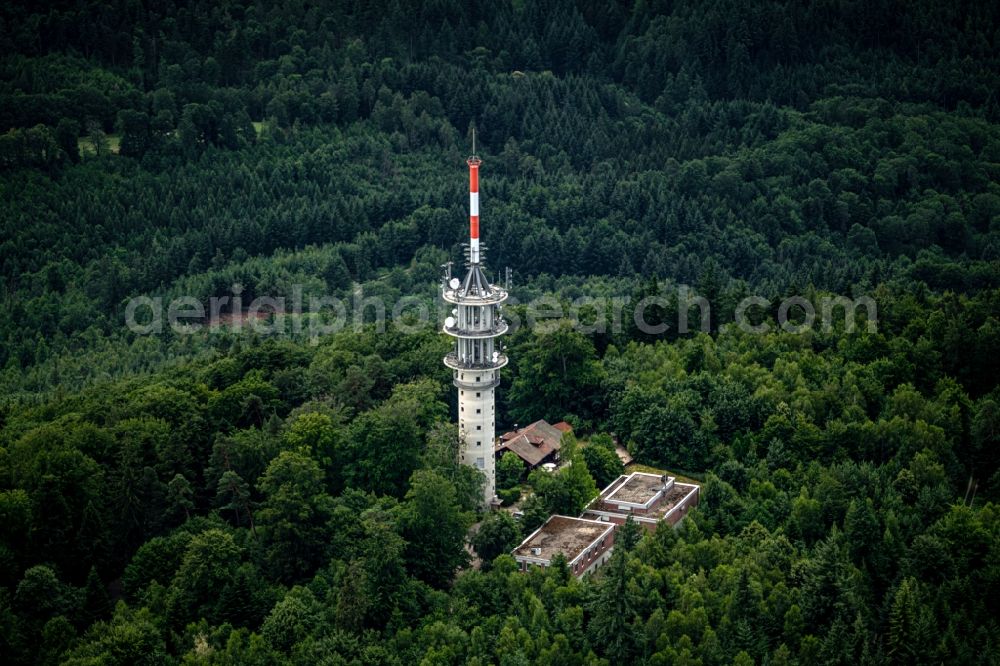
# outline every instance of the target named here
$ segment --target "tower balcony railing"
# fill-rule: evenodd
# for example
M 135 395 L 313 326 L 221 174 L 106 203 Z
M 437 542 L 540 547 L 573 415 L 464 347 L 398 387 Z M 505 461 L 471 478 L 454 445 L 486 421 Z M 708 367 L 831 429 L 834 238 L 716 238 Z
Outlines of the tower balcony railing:
M 509 294 L 504 290 L 495 287 L 487 295 L 468 294 L 460 289 L 453 289 L 447 288 L 443 290 L 442 295 L 445 301 L 455 304 L 470 304 L 477 305 L 500 304 L 507 300 Z
M 505 367 L 509 361 L 508 357 L 504 354 L 498 354 L 496 361 L 485 363 L 474 363 L 461 359 L 456 352 L 452 351 L 445 356 L 443 360 L 445 365 L 450 368 L 456 370 L 495 370 Z
M 491 338 L 500 336 L 506 333 L 509 327 L 506 321 L 499 319 L 494 322 L 490 329 L 464 329 L 456 327 L 451 327 L 443 326 L 442 330 L 447 334 L 454 337 L 471 339 L 478 338 Z

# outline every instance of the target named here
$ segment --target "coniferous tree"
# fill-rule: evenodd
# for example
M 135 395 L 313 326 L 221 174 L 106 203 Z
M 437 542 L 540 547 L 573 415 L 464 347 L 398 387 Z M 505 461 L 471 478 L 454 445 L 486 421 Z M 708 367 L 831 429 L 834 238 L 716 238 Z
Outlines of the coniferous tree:
M 456 570 L 468 565 L 468 554 L 464 547 L 466 531 L 471 524 L 471 516 L 461 511 L 458 505 L 454 486 L 435 472 L 427 470 L 419 470 L 413 473 L 405 500 L 400 506 L 399 522 L 402 536 L 407 540 L 406 557 L 409 570 L 417 577 L 435 587 L 444 587 L 452 578 Z
M 603 578 L 594 602 L 594 613 L 590 622 L 590 627 L 595 643 L 610 660 L 616 663 L 625 663 L 635 655 L 637 638 L 635 628 L 632 623 L 635 613 L 633 597 L 628 585 L 629 577 L 629 564 L 628 555 L 624 549 L 616 549 L 603 574 Z

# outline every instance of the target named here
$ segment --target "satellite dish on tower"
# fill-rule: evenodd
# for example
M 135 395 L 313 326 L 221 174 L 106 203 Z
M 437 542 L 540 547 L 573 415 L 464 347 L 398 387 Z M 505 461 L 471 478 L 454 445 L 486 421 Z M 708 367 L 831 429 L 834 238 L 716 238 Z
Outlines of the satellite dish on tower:
M 457 316 L 458 312 L 457 308 L 453 308 L 451 312 L 451 313 L 453 316 Z
M 460 282 L 458 278 L 453 278 L 449 281 L 449 285 L 451 289 L 456 289 L 460 286 Z
M 446 318 L 445 323 L 446 328 L 453 328 L 455 325 L 456 321 L 452 316 L 451 318 L 450 316 Z
M 499 356 L 499 352 L 494 351 L 492 355 L 492 358 L 495 363 L 498 360 Z

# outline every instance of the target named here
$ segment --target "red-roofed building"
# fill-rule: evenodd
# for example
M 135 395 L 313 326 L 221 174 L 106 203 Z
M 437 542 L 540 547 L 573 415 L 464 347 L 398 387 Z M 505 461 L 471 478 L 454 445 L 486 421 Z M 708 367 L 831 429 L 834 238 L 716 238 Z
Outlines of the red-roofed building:
M 563 421 L 555 427 L 542 419 L 522 428 L 502 434 L 500 440 L 495 449 L 495 456 L 498 458 L 508 451 L 515 453 L 524 463 L 529 470 L 548 463 L 557 463 L 559 459 L 559 453 L 562 435 L 566 432 L 571 432 L 572 428 Z
M 564 433 L 570 432 L 574 431 L 571 425 L 565 421 L 561 421 L 551 426 L 557 429 Z

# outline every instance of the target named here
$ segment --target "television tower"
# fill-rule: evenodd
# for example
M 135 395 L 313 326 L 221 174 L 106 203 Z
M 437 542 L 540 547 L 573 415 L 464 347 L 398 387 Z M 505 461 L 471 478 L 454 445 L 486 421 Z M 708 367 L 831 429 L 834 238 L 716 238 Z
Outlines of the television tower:
M 496 498 L 494 444 L 495 436 L 495 390 L 500 381 L 500 369 L 507 365 L 508 359 L 501 351 L 497 338 L 507 332 L 508 327 L 501 314 L 502 304 L 509 296 L 505 290 L 489 282 L 482 265 L 483 249 L 480 244 L 478 175 L 481 161 L 475 153 L 475 136 L 473 132 L 473 153 L 467 160 L 470 182 L 470 235 L 467 253 L 468 271 L 463 280 L 451 276 L 449 263 L 443 286 L 443 299 L 454 306 L 444 325 L 443 332 L 455 338 L 455 349 L 444 357 L 444 364 L 453 370 L 453 382 L 458 391 L 458 410 L 460 445 L 459 458 L 461 463 L 475 467 L 485 475 L 484 506 L 491 506 Z

